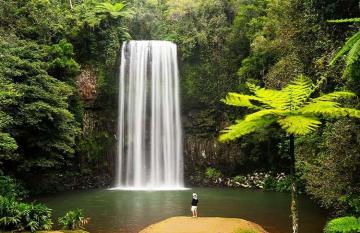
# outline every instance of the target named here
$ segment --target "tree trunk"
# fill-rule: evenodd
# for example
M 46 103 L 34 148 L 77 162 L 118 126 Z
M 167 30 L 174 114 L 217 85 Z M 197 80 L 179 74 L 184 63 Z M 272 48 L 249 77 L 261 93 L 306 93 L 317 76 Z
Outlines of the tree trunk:
M 73 8 L 72 1 L 73 0 L 69 0 L 71 10 Z
M 292 232 L 294 233 L 298 233 L 298 219 L 297 200 L 297 190 L 296 186 L 295 169 L 295 159 L 294 140 L 294 135 L 290 135 L 289 140 L 290 143 L 289 148 L 290 162 L 291 162 L 290 166 L 291 186 L 291 207 L 292 227 Z

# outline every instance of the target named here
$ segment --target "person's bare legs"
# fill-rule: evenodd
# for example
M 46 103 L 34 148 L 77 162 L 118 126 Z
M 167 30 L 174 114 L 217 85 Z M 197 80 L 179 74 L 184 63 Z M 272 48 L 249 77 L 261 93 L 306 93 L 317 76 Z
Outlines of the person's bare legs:
M 195 211 L 195 217 L 197 218 L 198 217 L 197 214 L 197 209 L 195 209 L 194 213 Z
M 197 210 L 192 210 L 192 217 L 195 217 L 195 211 Z

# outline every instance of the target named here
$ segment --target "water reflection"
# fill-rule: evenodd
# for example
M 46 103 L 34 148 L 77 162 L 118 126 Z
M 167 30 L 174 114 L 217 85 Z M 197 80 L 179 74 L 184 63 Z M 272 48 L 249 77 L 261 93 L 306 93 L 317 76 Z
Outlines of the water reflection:
M 223 189 L 199 188 L 190 190 L 174 191 L 118 191 L 100 190 L 84 192 L 78 192 L 68 193 L 42 198 L 41 201 L 45 202 L 49 207 L 54 209 L 55 217 L 62 215 L 70 209 L 83 208 L 87 216 L 91 217 L 91 222 L 87 228 L 91 233 L 134 233 L 151 224 L 173 216 L 190 215 L 191 192 L 196 192 L 199 196 L 199 216 L 213 216 L 243 218 L 257 223 L 261 225 L 271 233 L 285 233 L 290 232 L 290 214 L 289 209 L 290 199 L 290 195 L 285 193 L 265 192 L 260 191 Z M 326 220 L 326 214 L 305 197 L 299 197 L 300 227 L 300 232 L 307 233 L 317 233 L 322 232 L 322 228 Z

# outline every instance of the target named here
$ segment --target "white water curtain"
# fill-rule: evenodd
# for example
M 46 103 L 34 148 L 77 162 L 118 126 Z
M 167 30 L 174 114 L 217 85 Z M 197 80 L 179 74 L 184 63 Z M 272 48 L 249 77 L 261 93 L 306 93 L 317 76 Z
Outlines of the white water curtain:
M 121 188 L 156 189 L 179 188 L 183 187 L 183 166 L 182 143 L 182 132 L 180 116 L 179 81 L 177 58 L 177 46 L 169 41 L 131 41 L 123 44 L 119 79 L 119 99 L 118 122 L 118 153 L 116 187 Z

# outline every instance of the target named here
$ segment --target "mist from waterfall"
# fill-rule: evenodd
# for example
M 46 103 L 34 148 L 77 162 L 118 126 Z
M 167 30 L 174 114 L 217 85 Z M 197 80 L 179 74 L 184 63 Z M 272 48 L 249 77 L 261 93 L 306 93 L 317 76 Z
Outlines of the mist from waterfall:
M 131 41 L 123 44 L 121 56 L 121 61 L 119 81 L 118 135 L 117 133 L 118 145 L 117 171 L 115 188 L 134 189 L 177 189 L 183 187 L 183 165 L 182 142 L 182 132 L 180 116 L 179 81 L 177 58 L 177 48 L 175 44 L 167 41 Z

